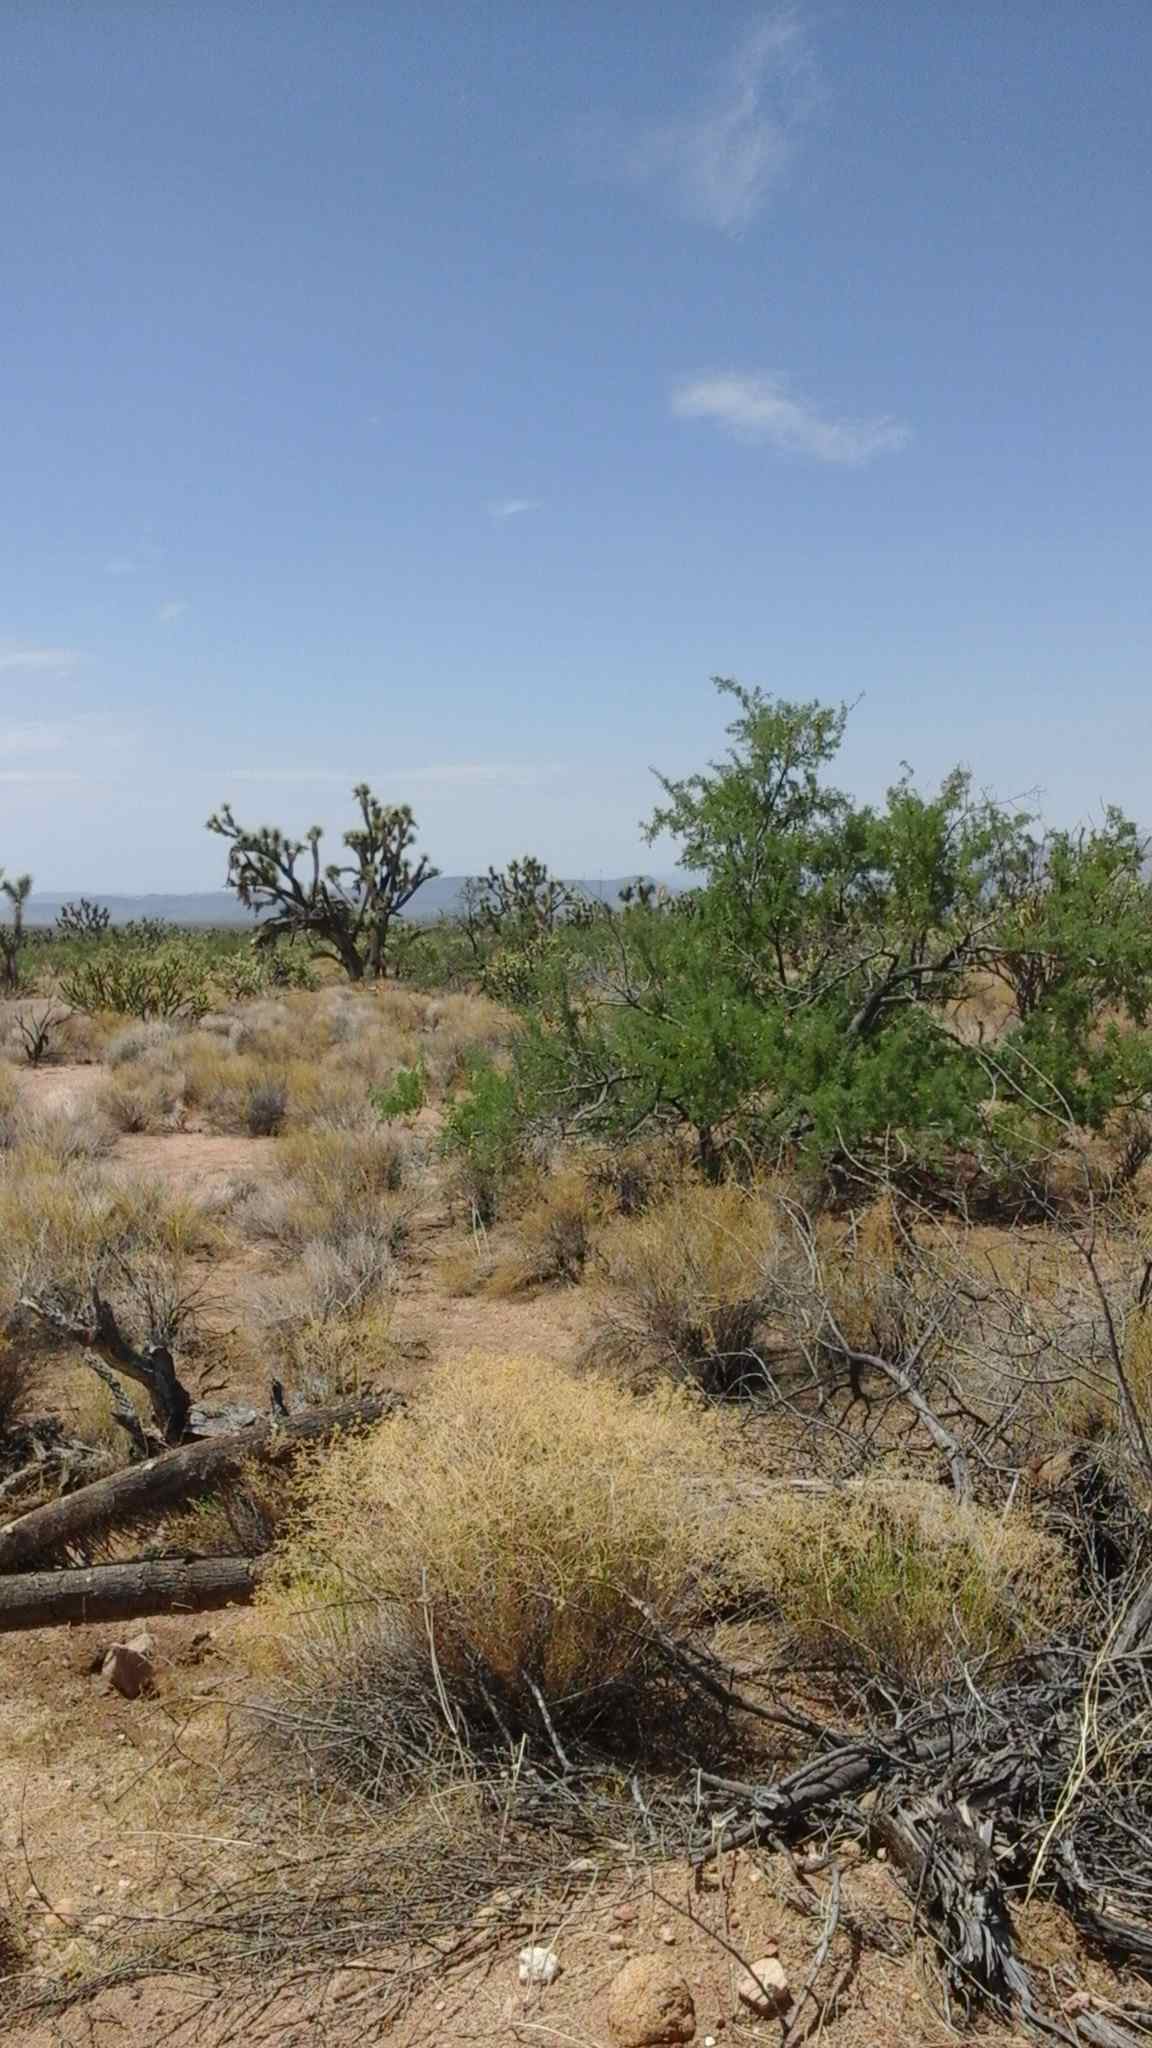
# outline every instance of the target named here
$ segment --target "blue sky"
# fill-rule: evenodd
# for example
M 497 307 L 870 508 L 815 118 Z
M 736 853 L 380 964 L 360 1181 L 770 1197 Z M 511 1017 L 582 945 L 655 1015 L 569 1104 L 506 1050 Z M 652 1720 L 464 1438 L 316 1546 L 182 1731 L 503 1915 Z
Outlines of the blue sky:
M 759 9 L 700 0 L 430 0 L 422 7 L 340 1 L 11 0 L 3 11 L 0 656 L 0 862 L 49 888 L 200 888 L 220 878 L 221 849 L 201 823 L 225 795 L 244 819 L 339 825 L 356 778 L 415 805 L 429 852 L 449 872 L 534 849 L 569 874 L 622 873 L 651 862 L 636 825 L 651 803 L 650 765 L 686 770 L 718 746 L 721 712 L 706 679 L 720 670 L 788 695 L 858 699 L 841 777 L 877 795 L 905 759 L 928 782 L 960 758 L 1002 796 L 1036 790 L 1061 821 L 1118 801 L 1149 821 L 1145 738 L 1152 676 L 1152 130 L 1152 10 L 1145 0 L 843 1 Z

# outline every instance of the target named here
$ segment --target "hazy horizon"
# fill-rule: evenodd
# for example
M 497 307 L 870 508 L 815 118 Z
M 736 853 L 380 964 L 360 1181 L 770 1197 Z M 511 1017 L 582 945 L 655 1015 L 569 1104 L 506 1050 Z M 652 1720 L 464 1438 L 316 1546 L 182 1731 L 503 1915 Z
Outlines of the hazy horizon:
M 36 888 L 25 903 L 25 922 L 32 927 L 51 924 L 62 904 L 78 902 L 82 897 L 112 910 L 114 924 L 130 916 L 154 915 L 178 923 L 244 923 L 253 915 L 224 884 L 215 891 L 141 890 L 134 891 L 104 890 L 91 885 L 84 889 Z M 480 878 L 486 870 L 476 867 L 454 875 L 440 874 L 426 882 L 408 907 L 408 915 L 419 920 L 450 913 L 457 908 L 460 891 L 469 880 Z M 614 898 L 621 887 L 641 876 L 673 890 L 686 886 L 684 876 L 654 874 L 649 868 L 623 876 L 563 876 L 570 887 L 583 889 L 588 894 Z

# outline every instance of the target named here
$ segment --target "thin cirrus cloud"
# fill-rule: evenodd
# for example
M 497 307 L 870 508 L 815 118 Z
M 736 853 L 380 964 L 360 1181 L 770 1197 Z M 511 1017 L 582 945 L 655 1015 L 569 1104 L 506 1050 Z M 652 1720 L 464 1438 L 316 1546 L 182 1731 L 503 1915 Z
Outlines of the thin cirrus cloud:
M 488 514 L 495 520 L 506 521 L 516 517 L 539 509 L 541 503 L 539 499 L 523 497 L 509 497 L 489 502 Z
M 391 785 L 455 788 L 498 785 L 525 787 L 534 785 L 556 772 L 551 766 L 531 763 L 461 762 L 435 764 L 416 768 L 393 770 L 379 780 Z M 349 788 L 364 779 L 362 774 L 320 768 L 270 767 L 230 769 L 224 779 L 247 784 L 295 784 L 332 785 Z
M 739 439 L 767 444 L 782 452 L 805 456 L 825 463 L 860 466 L 879 455 L 900 450 L 910 441 L 910 428 L 893 418 L 851 419 L 830 417 L 809 403 L 790 394 L 783 379 L 775 375 L 723 372 L 686 380 L 672 391 L 672 413 L 682 418 L 707 420 Z
M 824 92 L 809 37 L 796 7 L 784 6 L 774 9 L 737 43 L 715 93 L 699 110 L 680 119 L 653 125 L 625 150 L 624 167 L 635 180 L 665 186 L 679 212 L 733 236 L 748 227 L 782 181 L 796 154 L 803 133 L 824 102 Z
M 0 649 L 0 672 L 50 672 L 60 674 L 74 669 L 81 658 L 78 650 L 56 646 L 17 646 Z
M 173 623 L 186 615 L 189 610 L 189 602 L 184 599 L 171 599 L 161 604 L 157 613 L 157 618 L 160 623 L 165 624 Z
M 62 722 L 26 721 L 0 727 L 0 755 L 36 755 L 58 751 L 70 743 L 77 735 L 78 729 L 76 725 Z

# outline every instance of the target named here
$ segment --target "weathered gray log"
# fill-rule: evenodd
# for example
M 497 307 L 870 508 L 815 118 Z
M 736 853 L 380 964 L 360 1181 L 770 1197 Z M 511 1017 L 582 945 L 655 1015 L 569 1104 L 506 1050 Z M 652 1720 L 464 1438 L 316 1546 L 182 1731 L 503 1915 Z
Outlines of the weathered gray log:
M 58 1624 L 123 1620 L 176 1612 L 196 1612 L 249 1601 L 255 1595 L 262 1559 L 224 1557 L 193 1560 L 152 1560 L 69 1570 L 46 1570 L 0 1577 L 0 1633 Z
M 396 1395 L 340 1409 L 308 1411 L 284 1421 L 269 1421 L 244 1431 L 183 1446 L 117 1472 L 16 1519 L 0 1529 L 0 1573 L 11 1572 L 93 1538 L 102 1531 L 179 1505 L 192 1497 L 216 1491 L 237 1477 L 250 1458 L 266 1463 L 289 1457 L 298 1445 L 375 1422 L 400 1404 Z

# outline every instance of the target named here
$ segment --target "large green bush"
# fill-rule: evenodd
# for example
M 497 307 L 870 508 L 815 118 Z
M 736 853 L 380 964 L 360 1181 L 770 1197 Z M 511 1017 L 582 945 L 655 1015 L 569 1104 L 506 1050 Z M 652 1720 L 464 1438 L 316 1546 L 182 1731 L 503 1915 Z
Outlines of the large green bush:
M 693 887 L 681 897 L 633 904 L 585 929 L 552 934 L 545 963 L 504 985 L 535 1017 L 516 1050 L 546 1112 L 595 1132 L 634 1131 L 651 1122 L 688 1126 L 705 1172 L 721 1172 L 736 1154 L 806 1150 L 822 1161 L 990 1142 L 989 1103 L 1013 1103 L 1041 1126 L 1102 1128 L 1120 1111 L 1140 1110 L 1152 1094 L 1152 1043 L 1143 1028 L 1152 1002 L 1152 901 L 1137 830 L 1115 810 L 1091 833 L 1043 833 L 1032 817 L 977 794 L 962 770 L 925 796 L 906 772 L 879 806 L 859 805 L 828 779 L 846 724 L 842 709 L 785 702 L 721 680 L 737 707 L 727 755 L 694 776 L 666 781 L 648 833 L 673 839 Z M 998 988 L 1001 1012 L 987 1029 L 977 999 Z

